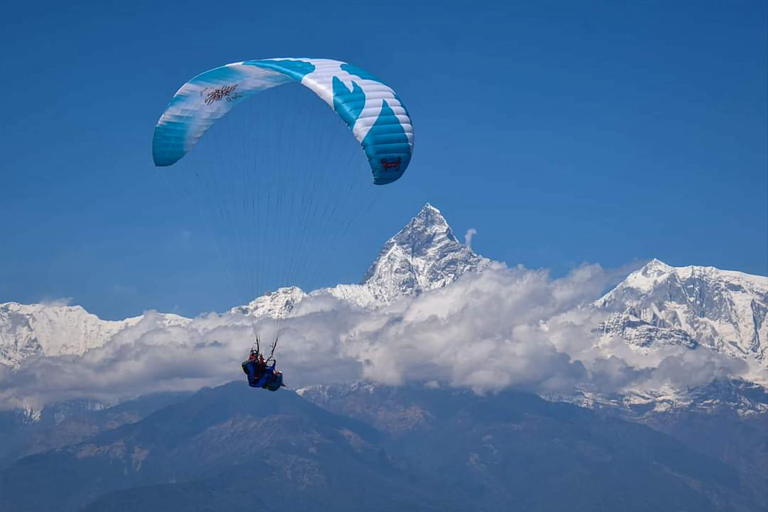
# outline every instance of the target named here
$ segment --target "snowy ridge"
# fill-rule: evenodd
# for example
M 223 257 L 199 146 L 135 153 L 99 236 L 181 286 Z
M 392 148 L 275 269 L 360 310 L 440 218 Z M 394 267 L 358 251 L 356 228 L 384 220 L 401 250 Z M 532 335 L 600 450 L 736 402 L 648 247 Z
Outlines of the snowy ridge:
M 642 268 L 634 272 L 615 288 L 595 303 L 595 307 L 613 312 L 612 317 L 600 327 L 606 335 L 619 335 L 635 347 L 649 347 L 656 344 L 680 344 L 694 349 L 698 344 L 737 358 L 756 358 L 768 365 L 768 278 L 709 267 L 690 266 L 686 267 L 672 267 L 654 259 Z
M 77 306 L 36 304 L 25 305 L 12 302 L 0 305 L 0 363 L 16 368 L 24 358 L 36 355 L 82 355 L 89 349 L 102 346 L 110 338 L 123 329 L 139 322 L 141 317 L 130 318 L 120 321 L 105 321 Z
M 598 331 L 608 337 L 618 335 L 633 347 L 647 349 L 653 346 L 666 345 L 677 345 L 692 349 L 698 347 L 699 343 L 686 331 L 678 328 L 657 326 L 642 319 L 634 308 L 629 307 L 622 313 L 614 313 L 598 327 Z
M 679 412 L 701 412 L 710 413 L 718 411 L 732 411 L 744 418 L 768 414 L 768 391 L 760 385 L 741 380 L 716 380 L 704 386 L 685 389 L 669 387 L 657 390 L 631 390 L 619 395 L 607 396 L 584 391 L 569 396 L 553 395 L 543 397 L 551 401 L 572 403 L 584 408 L 622 411 L 631 418 L 639 419 Z
M 281 288 L 273 292 L 269 292 L 264 295 L 257 298 L 246 305 L 236 307 L 231 309 L 229 313 L 258 317 L 284 318 L 290 316 L 297 304 L 307 297 L 307 294 L 298 287 L 293 286 Z
M 0 304 L 0 364 L 16 369 L 23 360 L 29 357 L 39 355 L 53 356 L 72 355 L 82 356 L 88 350 L 104 346 L 113 336 L 127 328 L 135 326 L 141 322 L 143 315 L 119 321 L 102 320 L 79 306 L 74 306 L 51 304 L 39 304 L 25 305 L 12 302 Z M 165 325 L 182 325 L 190 321 L 173 313 L 160 315 Z

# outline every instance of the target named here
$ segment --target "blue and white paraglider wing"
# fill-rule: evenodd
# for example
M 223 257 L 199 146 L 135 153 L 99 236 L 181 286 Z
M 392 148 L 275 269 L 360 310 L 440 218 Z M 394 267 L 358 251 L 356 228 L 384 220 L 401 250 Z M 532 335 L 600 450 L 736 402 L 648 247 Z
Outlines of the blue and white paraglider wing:
M 375 184 L 387 184 L 399 179 L 409 165 L 413 149 L 413 130 L 410 117 L 402 101 L 391 88 L 369 73 L 350 64 L 334 60 L 301 58 L 256 60 L 234 63 L 204 72 L 183 85 L 174 96 L 156 126 L 153 141 L 153 158 L 157 166 L 172 166 L 191 149 L 211 126 L 239 103 L 251 96 L 267 89 L 293 82 L 299 82 L 314 92 L 343 119 L 361 145 L 368 159 Z

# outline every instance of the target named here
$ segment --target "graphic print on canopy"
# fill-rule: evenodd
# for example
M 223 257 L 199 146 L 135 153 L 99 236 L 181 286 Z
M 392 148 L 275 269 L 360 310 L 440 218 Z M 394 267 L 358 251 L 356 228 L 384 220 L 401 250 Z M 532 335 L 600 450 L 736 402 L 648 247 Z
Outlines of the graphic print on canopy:
M 409 165 L 413 149 L 413 131 L 410 117 L 405 107 L 395 92 L 371 74 L 350 64 L 334 60 L 302 58 L 255 60 L 230 64 L 204 72 L 188 82 L 176 93 L 155 127 L 153 142 L 153 157 L 156 166 L 170 166 L 182 158 L 214 123 L 242 101 L 259 92 L 287 83 L 298 82 L 311 90 L 330 106 L 349 126 L 368 158 L 375 184 L 383 185 L 399 179 Z

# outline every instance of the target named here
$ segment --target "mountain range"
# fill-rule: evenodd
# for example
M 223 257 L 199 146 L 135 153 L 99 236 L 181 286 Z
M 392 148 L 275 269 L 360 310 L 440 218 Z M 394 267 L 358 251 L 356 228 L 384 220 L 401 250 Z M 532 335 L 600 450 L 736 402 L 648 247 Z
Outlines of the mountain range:
M 408 508 L 449 511 L 477 507 L 489 510 L 764 511 L 768 490 L 768 395 L 764 383 L 724 377 L 701 386 L 672 390 L 631 389 L 613 396 L 581 390 L 570 396 L 540 396 L 518 391 L 478 394 L 429 382 L 396 387 L 357 382 L 317 385 L 273 394 L 251 389 L 239 382 L 192 392 L 150 394 L 115 405 L 79 399 L 50 404 L 41 410 L 0 410 L 0 511 L 83 511 L 160 510 L 164 512 L 243 509 L 315 511 L 328 509 L 386 511 Z M 707 267 L 673 267 L 653 259 L 595 301 L 578 306 L 604 320 L 593 326 L 598 344 L 619 341 L 629 350 L 641 353 L 672 348 L 692 354 L 703 351 L 764 369 L 768 364 L 768 278 Z M 220 320 L 301 318 L 307 299 L 331 298 L 364 315 L 448 287 L 468 273 L 482 272 L 494 264 L 459 241 L 438 209 L 428 204 L 401 231 L 387 241 L 360 283 L 306 292 L 296 287 L 279 289 L 217 316 Z M 168 327 L 187 328 L 195 319 L 153 312 L 120 321 L 104 321 L 75 305 L 4 303 L 0 305 L 0 371 L 18 372 L 44 358 L 82 357 L 149 321 Z
M 654 259 L 630 275 L 590 306 L 610 314 L 609 319 L 595 327 L 607 336 L 619 336 L 636 350 L 661 345 L 678 345 L 692 349 L 702 346 L 728 356 L 757 362 L 761 367 L 768 367 L 768 278 L 709 267 L 673 267 Z M 308 293 L 296 287 L 282 288 L 259 297 L 248 304 L 232 308 L 228 314 L 261 317 L 283 318 L 296 314 L 295 307 L 308 297 L 330 296 L 360 309 L 376 309 L 390 304 L 403 297 L 412 297 L 449 285 L 468 272 L 479 272 L 491 264 L 490 260 L 478 255 L 458 240 L 439 210 L 428 203 L 404 228 L 386 242 L 360 283 L 316 290 Z M 0 304 L 0 364 L 17 369 L 25 359 L 35 356 L 81 355 L 92 348 L 104 346 L 116 334 L 137 325 L 145 315 L 118 321 L 102 320 L 80 307 L 60 304 L 25 304 L 11 303 Z M 156 313 L 165 325 L 185 325 L 192 320 L 177 315 Z

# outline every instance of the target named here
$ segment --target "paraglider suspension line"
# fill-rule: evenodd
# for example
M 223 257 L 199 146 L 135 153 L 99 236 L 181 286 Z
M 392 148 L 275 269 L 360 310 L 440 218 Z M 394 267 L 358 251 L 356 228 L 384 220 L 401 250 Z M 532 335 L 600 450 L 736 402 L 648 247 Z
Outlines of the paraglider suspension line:
M 267 363 L 272 362 L 276 362 L 274 357 L 274 353 L 278 342 L 279 340 L 279 335 L 272 344 L 270 354 L 266 361 Z

